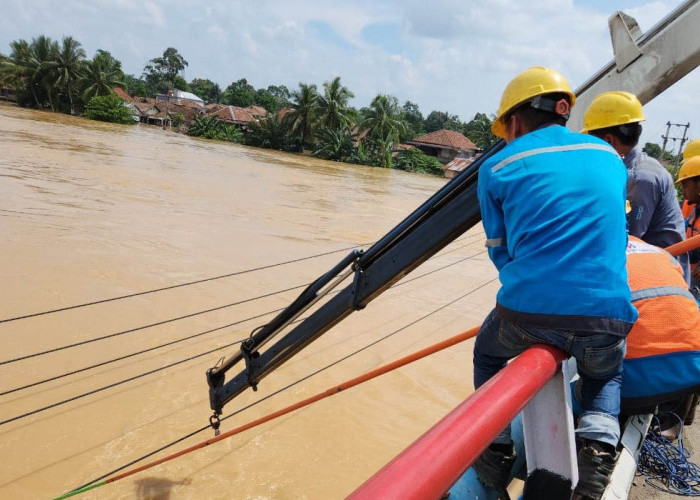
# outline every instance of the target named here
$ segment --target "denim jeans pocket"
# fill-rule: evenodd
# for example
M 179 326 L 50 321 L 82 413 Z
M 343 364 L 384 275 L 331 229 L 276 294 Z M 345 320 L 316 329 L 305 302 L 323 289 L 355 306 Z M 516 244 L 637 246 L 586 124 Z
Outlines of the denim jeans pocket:
M 584 358 L 583 366 L 578 367 L 579 371 L 592 378 L 605 378 L 616 375 L 621 371 L 621 365 L 625 352 L 626 340 L 621 337 L 618 341 L 604 347 L 588 347 L 584 348 Z
M 499 343 L 511 351 L 519 353 L 531 346 L 535 344 L 542 344 L 547 342 L 532 335 L 522 328 L 512 323 L 505 321 L 500 322 L 498 334 Z

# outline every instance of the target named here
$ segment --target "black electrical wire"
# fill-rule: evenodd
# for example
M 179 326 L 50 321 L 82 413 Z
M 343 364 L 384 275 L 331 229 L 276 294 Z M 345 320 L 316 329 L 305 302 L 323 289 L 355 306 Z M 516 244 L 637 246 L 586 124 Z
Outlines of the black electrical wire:
M 130 333 L 188 318 L 238 305 L 293 290 L 308 286 L 309 283 L 300 285 L 236 302 L 173 318 L 150 324 L 106 335 L 71 344 L 66 345 L 10 359 L 2 361 L 0 361 L 0 366 L 63 350 L 76 347 Z M 445 252 L 439 255 L 445 255 L 463 248 L 472 244 L 472 243 Z
M 0 366 L 63 350 L 80 346 L 106 339 L 111 338 L 157 326 L 215 311 L 257 300 L 308 286 L 310 284 L 307 283 L 247 299 L 197 312 L 165 320 L 134 328 L 98 337 L 67 345 L 7 360 L 0 361 Z
M 7 419 L 0 422 L 0 426 L 44 411 L 103 391 L 163 370 L 220 350 L 242 342 L 244 340 L 239 340 L 221 347 L 216 348 L 184 359 L 143 373 L 91 391 L 86 392 L 58 402 Z M 449 305 L 450 303 L 417 320 L 423 319 Z M 413 280 L 417 279 L 437 271 L 435 270 L 415 278 Z M 449 265 L 443 267 L 443 269 L 471 257 L 468 257 Z M 303 320 L 305 318 L 300 318 L 295 321 L 295 323 Z M 414 323 L 410 323 L 407 327 Z
M 135 293 L 73 305 L 9 318 L 0 319 L 0 323 L 3 323 L 45 315 L 80 308 L 119 300 L 153 293 L 206 282 L 239 275 L 298 262 L 349 250 L 366 245 L 365 243 L 360 245 L 354 246 L 287 261 L 222 275 L 188 282 Z
M 89 366 L 61 374 L 53 377 L 1 392 L 0 396 L 2 396 L 49 382 L 96 368 L 104 366 L 109 364 L 152 351 L 198 337 L 252 320 L 260 318 L 270 314 L 279 312 L 283 310 L 282 308 L 276 310 L 270 311 L 221 326 L 198 333 L 156 346 L 102 362 Z
M 482 284 L 468 292 L 446 304 L 421 317 L 385 336 L 311 373 L 236 411 L 227 416 L 220 419 L 222 421 L 237 415 L 273 397 L 346 360 L 385 340 L 412 326 L 426 318 L 452 305 L 462 299 L 498 279 L 494 278 Z M 206 430 L 211 428 L 209 424 L 165 445 L 100 476 L 82 485 L 72 489 L 71 491 L 77 491 L 109 477 L 121 471 L 150 457 Z
M 101 299 L 75 305 L 8 318 L 0 319 L 0 324 L 64 311 L 125 299 L 187 286 L 244 274 L 257 271 L 281 266 L 332 254 L 354 249 L 360 246 L 366 246 L 371 243 L 366 243 L 354 246 L 287 261 L 222 275 L 169 286 L 159 288 L 105 299 Z M 468 237 L 483 235 L 483 232 L 475 235 L 469 235 Z
M 210 333 L 254 319 L 256 319 L 283 310 L 282 308 L 276 310 L 270 311 L 232 323 L 215 328 L 173 341 L 106 361 L 59 375 L 29 384 L 11 389 L 0 393 L 1 396 L 39 385 L 82 372 L 128 358 L 165 347 Z M 394 288 L 408 283 L 458 264 L 484 252 L 483 250 L 431 271 L 394 285 L 390 288 Z M 463 248 L 471 244 L 467 244 L 440 255 L 444 255 Z M 331 292 L 334 294 L 338 292 Z
M 239 340 L 199 354 L 166 365 L 117 382 L 58 402 L 7 419 L 0 422 L 0 426 L 44 411 L 103 391 L 143 377 L 172 367 L 232 346 L 240 343 L 244 340 Z

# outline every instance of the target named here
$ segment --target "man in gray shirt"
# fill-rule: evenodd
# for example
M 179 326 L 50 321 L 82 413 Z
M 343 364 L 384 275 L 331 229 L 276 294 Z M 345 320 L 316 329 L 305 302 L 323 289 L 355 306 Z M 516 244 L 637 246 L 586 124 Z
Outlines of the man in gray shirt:
M 631 206 L 628 216 L 629 234 L 637 237 L 650 244 L 664 248 L 685 239 L 685 226 L 671 175 L 658 161 L 644 153 L 638 143 L 642 130 L 641 122 L 644 118 L 641 104 L 634 94 L 623 92 L 607 92 L 598 95 L 589 106 L 584 117 L 584 132 L 599 137 L 607 142 L 620 154 L 628 171 L 627 196 Z M 677 257 L 683 268 L 686 281 L 690 281 L 690 267 L 687 253 Z

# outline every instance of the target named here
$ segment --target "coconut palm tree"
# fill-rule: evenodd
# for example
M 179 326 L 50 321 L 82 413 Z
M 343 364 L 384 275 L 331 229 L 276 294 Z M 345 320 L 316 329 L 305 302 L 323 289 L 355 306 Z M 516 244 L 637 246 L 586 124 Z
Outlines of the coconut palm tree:
M 368 130 L 368 135 L 374 138 L 389 139 L 395 142 L 399 140 L 399 135 L 406 131 L 406 123 L 403 118 L 397 99 L 393 96 L 379 94 L 374 98 L 369 107 L 363 110 L 360 130 Z
M 381 165 L 391 168 L 392 164 L 392 151 L 393 147 L 399 140 L 399 136 L 406 131 L 407 125 L 402 116 L 398 101 L 395 97 L 383 94 L 379 94 L 374 98 L 369 107 L 363 110 L 360 126 L 361 131 L 367 130 L 367 137 L 373 142 L 381 157 Z
M 251 123 L 246 137 L 246 143 L 255 146 L 285 151 L 292 149 L 291 138 L 289 131 L 289 121 L 281 118 L 279 114 L 275 113 L 257 122 Z
M 52 110 L 55 110 L 54 99 L 55 95 L 53 63 L 58 52 L 58 43 L 43 35 L 32 40 L 30 47 L 30 52 L 31 56 L 28 62 L 32 70 L 32 76 L 35 85 L 41 86 L 45 92 Z
M 81 81 L 83 85 L 83 98 L 85 102 L 97 95 L 109 95 L 113 93 L 114 87 L 127 85 L 123 81 L 124 75 L 121 69 L 121 62 L 115 59 L 108 51 L 98 50 L 93 59 L 86 62 L 84 68 L 84 75 Z
M 60 90 L 68 96 L 70 103 L 70 113 L 74 114 L 74 107 L 73 94 L 76 86 L 82 77 L 84 68 L 85 52 L 78 41 L 69 36 L 63 38 L 60 48 L 56 53 L 53 60 L 50 65 L 56 77 L 55 84 Z
M 0 54 L 0 85 L 18 90 L 23 89 L 22 68 L 15 63 L 11 57 Z
M 55 53 L 58 49 L 57 44 L 44 36 L 39 36 L 30 43 L 22 39 L 10 43 L 11 51 L 8 64 L 3 65 L 3 79 L 13 79 L 21 83 L 24 90 L 29 92 L 36 107 L 41 109 L 47 98 L 53 109 L 52 94 L 53 89 L 50 85 L 49 70 L 50 63 Z
M 335 129 L 328 127 L 321 129 L 313 154 L 313 155 L 324 159 L 336 161 L 345 161 L 349 159 L 355 151 L 354 144 L 355 137 L 345 128 L 340 127 Z
M 350 120 L 348 110 L 348 101 L 355 96 L 351 91 L 340 83 L 340 77 L 336 76 L 332 81 L 323 83 L 324 94 L 318 96 L 318 103 L 320 124 L 324 127 L 336 130 L 340 128 L 350 126 Z
M 299 138 L 302 149 L 312 139 L 318 111 L 318 95 L 316 85 L 310 85 L 299 82 L 299 90 L 291 92 L 291 97 L 293 101 L 292 106 L 293 110 L 285 115 L 285 119 L 289 121 L 292 134 Z
M 483 113 L 476 113 L 475 117 L 468 123 L 464 127 L 463 133 L 481 149 L 486 150 L 494 144 L 500 139 L 491 133 L 491 127 L 493 120 Z

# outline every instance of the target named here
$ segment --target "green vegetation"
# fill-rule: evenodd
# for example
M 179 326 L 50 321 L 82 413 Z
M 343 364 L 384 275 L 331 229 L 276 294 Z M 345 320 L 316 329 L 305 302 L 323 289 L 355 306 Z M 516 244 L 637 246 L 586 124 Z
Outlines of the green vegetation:
M 179 82 L 181 86 L 184 81 L 180 76 L 180 82 L 176 81 L 180 72 L 189 64 L 175 48 L 169 47 L 164 52 L 162 56 L 150 60 L 144 68 L 143 76 L 146 87 L 151 97 L 159 93 L 167 93 L 168 90 L 174 87 L 183 90 L 189 90 L 188 88 L 176 87 Z
M 291 134 L 289 133 L 290 125 L 289 121 L 279 117 L 279 114 L 271 114 L 266 118 L 257 122 L 252 124 L 246 134 L 245 142 L 250 145 L 283 151 L 291 151 L 295 149 L 294 143 Z
M 417 148 L 412 148 L 400 152 L 394 163 L 394 167 L 401 170 L 412 172 L 442 175 L 443 171 L 441 163 L 435 158 L 425 154 Z
M 98 96 L 98 95 L 91 98 L 85 109 L 85 116 L 91 119 L 109 122 L 127 124 L 134 124 L 131 114 L 124 100 L 115 95 Z
M 74 114 L 84 112 L 89 118 L 133 124 L 128 108 L 114 95 L 114 88 L 120 87 L 133 96 L 151 97 L 175 89 L 192 92 L 206 102 L 245 107 L 260 106 L 268 112 L 267 117 L 249 125 L 245 130 L 207 115 L 196 116 L 187 128 L 187 133 L 193 136 L 235 142 L 286 151 L 310 151 L 319 158 L 438 175 L 443 175 L 442 165 L 434 158 L 426 155 L 416 148 L 402 149 L 398 145 L 421 135 L 443 129 L 461 132 L 483 151 L 499 140 L 490 133 L 494 115 L 478 113 L 468 123 L 446 111 L 433 111 L 424 117 L 417 104 L 407 100 L 401 107 L 395 96 L 378 94 L 366 108 L 356 109 L 348 105 L 354 94 L 336 77 L 323 83 L 320 92 L 316 85 L 300 82 L 296 90 L 290 91 L 284 84 L 255 89 L 244 77 L 234 81 L 224 89 L 210 79 L 194 78 L 188 83 L 180 74 L 189 64 L 175 47 L 167 47 L 163 54 L 148 61 L 141 76 L 123 74 L 120 62 L 107 51 L 99 49 L 90 60 L 78 40 L 68 36 L 59 43 L 46 36 L 39 36 L 28 42 L 22 39 L 11 42 L 9 55 L 0 54 L 0 85 L 15 90 L 19 105 Z M 678 170 L 678 158 L 665 151 L 661 160 L 673 175 Z M 184 114 L 177 112 L 170 116 L 173 126 L 180 127 L 188 125 Z M 657 159 L 662 151 L 658 144 L 647 143 L 643 149 Z
M 241 142 L 244 134 L 234 125 L 230 125 L 223 122 L 212 116 L 197 116 L 189 127 L 187 133 L 192 136 L 232 142 Z
M 19 105 L 72 113 L 79 112 L 92 97 L 111 94 L 114 87 L 123 85 L 123 75 L 120 64 L 106 51 L 98 51 L 92 60 L 87 60 L 80 43 L 71 37 L 64 37 L 60 44 L 45 36 L 40 36 L 29 42 L 23 39 L 10 43 L 10 56 L 3 56 L 0 66 L 0 84 L 16 89 Z
M 366 108 L 357 109 L 348 105 L 354 94 L 337 76 L 319 85 L 300 82 L 297 89 L 291 91 L 284 85 L 272 85 L 257 89 L 245 78 L 238 78 L 225 87 L 205 78 L 195 78 L 187 82 L 181 74 L 189 64 L 175 47 L 167 47 L 160 56 L 148 60 L 140 76 L 124 74 L 121 62 L 106 50 L 97 50 L 90 60 L 78 40 L 68 36 L 57 42 L 46 36 L 40 36 L 28 41 L 22 39 L 11 42 L 9 55 L 0 54 L 0 85 L 15 89 L 19 105 L 74 114 L 84 113 L 91 118 L 132 124 L 129 109 L 113 93 L 118 86 L 132 96 L 151 97 L 176 89 L 192 92 L 206 102 L 244 107 L 260 106 L 268 112 L 268 116 L 244 127 L 223 122 L 210 115 L 199 115 L 193 118 L 191 114 L 171 111 L 170 120 L 175 127 L 184 128 L 192 136 L 244 143 L 255 146 L 295 152 L 308 151 L 319 158 L 438 175 L 443 173 L 440 163 L 416 149 L 401 149 L 398 145 L 420 135 L 442 129 L 454 130 L 468 136 L 479 148 L 486 149 L 498 140 L 489 132 L 493 117 L 478 112 L 470 122 L 462 122 L 458 116 L 445 111 L 432 111 L 425 118 L 418 105 L 410 101 L 400 105 L 396 97 L 379 93 Z

